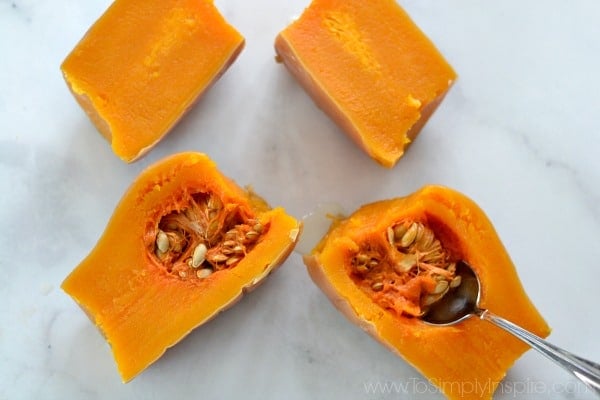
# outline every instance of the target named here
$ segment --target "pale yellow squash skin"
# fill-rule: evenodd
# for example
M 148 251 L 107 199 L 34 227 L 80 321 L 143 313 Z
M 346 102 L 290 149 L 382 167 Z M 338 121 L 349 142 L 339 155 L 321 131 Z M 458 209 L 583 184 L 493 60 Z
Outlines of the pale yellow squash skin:
M 62 287 L 85 311 L 102 332 L 111 346 L 118 368 L 124 382 L 129 381 L 161 356 L 167 348 L 173 346 L 196 327 L 206 322 L 235 303 L 246 292 L 251 290 L 284 261 L 294 247 L 301 230 L 301 224 L 281 208 L 270 209 L 265 202 L 254 194 L 244 190 L 220 173 L 215 165 L 207 156 L 197 153 L 183 153 L 169 157 L 143 171 L 122 198 L 97 245 L 63 282 Z M 226 204 L 237 204 L 252 213 L 268 229 L 253 248 L 235 267 L 215 272 L 206 279 L 181 279 L 166 272 L 151 255 L 153 250 L 146 245 L 145 236 L 155 231 L 158 219 L 166 213 L 181 206 L 179 202 L 183 191 L 215 193 Z
M 450 399 L 489 399 L 515 360 L 528 349 L 527 345 L 488 322 L 473 317 L 454 326 L 438 327 L 427 325 L 418 318 L 399 316 L 381 307 L 359 288 L 351 278 L 346 267 L 358 244 L 373 235 L 385 235 L 387 227 L 407 218 L 428 223 L 442 243 L 473 266 L 482 284 L 481 306 L 522 326 L 544 338 L 550 333 L 550 329 L 525 292 L 518 278 L 515 268 L 491 223 L 481 209 L 471 200 L 456 191 L 438 186 L 428 186 L 406 197 L 382 201 L 363 206 L 349 217 L 336 223 L 313 251 L 304 257 L 310 276 L 340 311 L 370 334 L 412 365 Z

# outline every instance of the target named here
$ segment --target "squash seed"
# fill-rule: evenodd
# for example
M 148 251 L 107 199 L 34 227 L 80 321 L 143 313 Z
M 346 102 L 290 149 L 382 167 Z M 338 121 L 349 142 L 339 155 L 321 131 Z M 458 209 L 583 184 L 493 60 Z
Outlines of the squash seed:
M 437 284 L 433 292 L 431 293 L 436 294 L 440 294 L 447 290 L 449 286 L 449 284 L 447 280 L 440 280 Z
M 378 281 L 379 282 L 374 282 L 371 286 L 371 288 L 375 291 L 379 291 L 383 290 L 384 284 L 382 282 Z
M 403 236 L 401 240 L 400 245 L 405 248 L 409 247 L 412 244 L 416 237 L 418 229 L 418 225 L 415 223 L 411 224 L 411 225 Z
M 244 253 L 244 249 L 241 245 L 237 245 L 231 250 L 236 254 L 242 254 Z
M 456 263 L 452 262 L 454 263 L 450 263 L 447 268 L 448 271 L 453 274 L 456 272 Z M 457 277 L 460 278 L 460 276 Z
M 360 253 L 356 258 L 358 263 L 361 264 L 365 264 L 369 261 L 369 257 L 365 254 L 364 253 Z
M 393 228 L 392 227 L 388 227 L 386 231 L 387 235 L 387 239 L 390 245 L 393 246 L 395 245 L 394 232 Z
M 432 245 L 434 243 L 435 237 L 432 231 L 428 229 L 424 229 L 424 230 L 420 239 L 418 242 L 418 245 L 422 252 L 423 251 L 427 251 Z
M 223 262 L 229 259 L 229 257 L 223 254 L 217 254 L 213 256 L 212 255 L 211 261 L 218 263 Z
M 213 273 L 212 269 L 208 268 L 205 268 L 198 270 L 196 273 L 197 278 L 202 279 L 204 279 L 211 275 Z
M 166 253 L 169 249 L 170 246 L 169 241 L 167 234 L 164 231 L 160 230 L 159 231 L 156 237 L 156 246 L 158 250 L 162 253 Z
M 227 231 L 225 235 L 225 239 L 227 240 L 231 240 L 236 241 L 237 239 L 237 231 L 234 229 L 230 229 L 232 230 Z
M 258 233 L 262 233 L 264 229 L 264 226 L 259 222 L 257 222 L 253 227 L 252 229 Z
M 397 273 L 401 274 L 409 272 L 413 267 L 417 265 L 417 259 L 416 255 L 412 254 L 406 254 L 402 259 L 402 260 L 394 265 L 394 269 Z
M 441 298 L 441 296 L 432 294 L 432 295 L 426 295 L 422 302 L 422 306 L 424 306 L 426 307 L 431 305 Z
M 394 240 L 396 241 L 400 241 L 406 232 L 408 228 L 404 223 L 402 223 L 397 225 L 393 227 L 394 235 Z
M 415 237 L 413 242 L 417 244 L 421 241 L 425 230 L 425 227 L 420 223 L 415 223 L 417 227 Z
M 369 270 L 369 269 L 366 265 L 362 264 L 356 267 L 357 272 L 364 274 L 368 272 Z
M 247 239 L 253 241 L 257 239 L 259 235 L 259 233 L 255 231 L 251 230 L 252 231 L 248 231 L 245 236 Z
M 454 277 L 450 283 L 450 287 L 453 288 L 455 288 L 461 285 L 462 279 L 460 275 L 458 275 Z
M 231 257 L 226 261 L 226 265 L 229 266 L 230 266 L 238 262 L 243 258 L 241 257 Z
M 204 263 L 206 255 L 208 250 L 205 244 L 204 243 L 200 243 L 194 250 L 192 257 L 192 260 L 191 265 L 193 268 L 197 268 L 203 263 Z

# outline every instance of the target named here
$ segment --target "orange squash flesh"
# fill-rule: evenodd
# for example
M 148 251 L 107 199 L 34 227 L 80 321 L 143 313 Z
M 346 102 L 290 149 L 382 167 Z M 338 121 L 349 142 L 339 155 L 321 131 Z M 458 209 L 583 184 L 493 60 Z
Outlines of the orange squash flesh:
M 435 47 L 394 0 L 314 0 L 301 16 L 278 35 L 275 42 L 275 49 L 280 59 L 320 107 L 362 148 L 374 159 L 386 167 L 394 165 L 437 107 L 456 78 L 455 72 Z
M 298 221 L 288 215 L 280 208 L 270 209 L 264 201 L 254 194 L 240 188 L 232 181 L 220 174 L 215 164 L 201 153 L 182 153 L 170 157 L 150 167 L 139 176 L 121 200 L 97 245 L 64 281 L 62 287 L 85 311 L 102 332 L 110 344 L 123 381 L 129 381 L 162 355 L 167 348 L 175 344 L 196 327 L 206 322 L 233 304 L 246 292 L 252 289 L 286 259 L 296 243 L 301 227 Z M 182 215 L 189 207 L 190 196 L 195 193 L 210 194 L 221 201 L 224 209 L 235 210 L 244 219 L 230 224 L 233 229 L 248 221 L 263 227 L 259 238 L 253 238 L 238 262 L 231 266 L 224 260 L 210 276 L 200 279 L 194 275 L 197 270 L 188 265 L 193 249 L 184 249 L 180 264 L 188 268 L 185 278 L 161 264 L 154 241 L 162 218 L 174 212 Z M 224 244 L 223 232 L 216 232 L 215 248 Z
M 116 0 L 100 19 L 95 23 L 64 61 L 61 67 L 65 80 L 76 99 L 105 138 L 111 143 L 113 151 L 126 162 L 132 162 L 150 150 L 176 123 L 193 104 L 225 71 L 244 47 L 244 38 L 224 20 L 210 0 Z
M 451 252 L 455 258 L 465 260 L 473 267 L 481 282 L 481 306 L 520 325 L 542 337 L 546 337 L 551 330 L 527 296 L 519 280 L 514 266 L 488 218 L 474 202 L 458 192 L 440 186 L 427 186 L 407 197 L 373 203 L 362 207 L 349 217 L 334 224 L 329 232 L 309 255 L 305 255 L 304 259 L 311 277 L 341 312 L 415 367 L 449 398 L 490 398 L 509 368 L 528 346 L 488 322 L 473 317 L 453 326 L 444 327 L 427 325 L 419 318 L 401 315 L 376 303 L 356 282 L 348 271 L 348 267 L 357 250 L 365 241 L 385 243 L 386 228 L 405 219 L 422 222 L 434 231 L 443 246 Z

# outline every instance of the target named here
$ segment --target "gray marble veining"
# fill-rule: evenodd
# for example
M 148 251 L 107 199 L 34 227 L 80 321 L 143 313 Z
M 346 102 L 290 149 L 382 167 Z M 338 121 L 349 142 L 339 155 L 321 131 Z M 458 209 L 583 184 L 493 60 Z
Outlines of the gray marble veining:
M 460 75 L 456 85 L 404 158 L 391 171 L 379 167 L 343 135 L 312 102 L 281 65 L 274 62 L 273 38 L 308 2 L 216 0 L 217 5 L 246 38 L 246 48 L 228 72 L 158 146 L 141 161 L 128 166 L 117 159 L 73 99 L 63 80 L 58 66 L 88 28 L 111 3 L 107 0 L 81 2 L 16 0 L 0 2 L 0 227 L 0 399 L 149 399 L 178 398 L 315 399 L 443 398 L 411 367 L 345 320 L 309 279 L 299 255 L 295 254 L 259 289 L 213 321 L 197 329 L 131 383 L 122 385 L 108 345 L 76 304 L 59 289 L 63 279 L 93 247 L 125 189 L 144 167 L 171 153 L 187 150 L 207 151 L 225 173 L 243 185 L 250 184 L 274 205 L 281 205 L 299 218 L 321 202 L 335 201 L 348 211 L 373 200 L 404 195 L 430 182 L 454 187 L 476 200 L 493 221 L 517 268 L 527 292 L 553 328 L 551 341 L 593 360 L 600 361 L 599 323 L 597 318 L 600 223 L 600 74 L 600 3 L 594 1 L 529 3 L 513 0 L 501 2 L 410 0 L 400 2 L 438 46 Z M 540 356 L 529 352 L 513 366 L 497 394 L 498 399 L 594 398 L 591 394 Z

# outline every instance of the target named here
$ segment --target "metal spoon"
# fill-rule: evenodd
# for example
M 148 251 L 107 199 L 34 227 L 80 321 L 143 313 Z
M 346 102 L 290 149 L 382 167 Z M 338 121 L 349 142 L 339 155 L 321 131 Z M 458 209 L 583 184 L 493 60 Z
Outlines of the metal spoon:
M 507 320 L 495 315 L 489 311 L 478 307 L 481 293 L 481 288 L 479 280 L 471 267 L 466 262 L 462 261 L 457 264 L 456 274 L 461 276 L 461 284 L 447 293 L 441 300 L 433 304 L 427 313 L 422 317 L 423 321 L 429 324 L 439 326 L 447 326 L 456 324 L 464 320 L 475 316 L 483 320 L 488 321 L 512 334 L 567 370 L 600 395 L 600 365 L 584 359 L 551 344 L 543 339 Z

